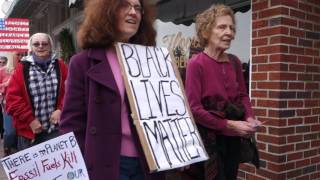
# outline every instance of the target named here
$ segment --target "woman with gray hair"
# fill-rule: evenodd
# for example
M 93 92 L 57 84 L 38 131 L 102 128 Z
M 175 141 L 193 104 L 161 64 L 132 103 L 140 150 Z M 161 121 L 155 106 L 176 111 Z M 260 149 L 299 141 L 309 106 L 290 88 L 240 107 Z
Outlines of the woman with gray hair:
M 57 59 L 53 51 L 53 43 L 52 39 L 48 34 L 42 33 L 36 33 L 30 37 L 28 44 L 29 46 L 29 56 L 22 59 L 12 77 L 7 90 L 6 101 L 7 101 L 6 108 L 7 112 L 12 116 L 18 137 L 18 150 L 22 150 L 31 146 L 45 141 L 58 136 L 58 125 L 60 118 L 64 94 L 64 84 L 67 74 L 67 69 L 65 64 Z
M 239 59 L 234 55 L 224 52 L 230 48 L 232 40 L 235 38 L 236 29 L 235 28 L 235 19 L 233 11 L 230 7 L 223 5 L 214 5 L 196 17 L 196 29 L 200 44 L 204 50 L 191 58 L 188 63 L 186 75 L 186 92 L 190 105 L 193 114 L 204 142 L 204 144 L 211 159 L 203 164 L 197 164 L 205 170 L 197 176 L 210 180 L 214 179 L 225 180 L 232 180 L 237 178 L 238 167 L 240 162 L 239 153 L 241 138 L 248 138 L 254 134 L 262 123 L 255 119 L 241 69 L 241 64 Z

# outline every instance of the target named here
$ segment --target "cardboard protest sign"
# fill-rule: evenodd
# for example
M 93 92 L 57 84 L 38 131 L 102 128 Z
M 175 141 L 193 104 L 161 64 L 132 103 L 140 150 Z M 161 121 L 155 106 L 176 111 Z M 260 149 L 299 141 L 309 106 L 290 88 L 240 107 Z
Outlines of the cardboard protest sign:
M 89 180 L 88 173 L 80 150 L 75 137 L 73 133 L 68 133 L 66 134 L 32 147 L 3 158 L 1 159 L 1 163 L 9 180 L 15 180 L 28 179 L 39 180 L 70 180 L 74 179 L 81 180 Z
M 130 105 L 132 112 L 132 117 L 140 139 L 149 167 L 151 171 L 161 171 L 181 167 L 197 162 L 207 160 L 208 157 L 195 124 L 184 92 L 182 83 L 176 65 L 172 60 L 168 50 L 166 48 L 150 47 L 121 43 L 117 43 L 117 52 L 123 74 Z

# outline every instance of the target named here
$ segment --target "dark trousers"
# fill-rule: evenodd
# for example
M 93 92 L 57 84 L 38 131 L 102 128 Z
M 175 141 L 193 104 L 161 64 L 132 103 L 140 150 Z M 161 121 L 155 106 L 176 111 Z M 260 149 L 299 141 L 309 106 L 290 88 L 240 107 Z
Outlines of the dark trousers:
M 239 149 L 240 143 L 240 137 L 232 137 L 217 135 L 215 143 L 211 145 L 211 149 L 206 149 L 209 154 L 210 158 L 208 161 L 196 163 L 191 165 L 190 168 L 182 172 L 177 170 L 173 171 L 169 171 L 167 174 L 167 179 L 174 180 L 204 180 L 208 179 L 213 180 L 236 180 L 237 178 L 239 163 L 239 157 L 240 153 Z M 210 176 L 206 176 L 206 173 L 216 175 L 212 179 Z M 206 141 L 203 142 L 206 144 Z M 209 153 L 211 150 L 211 154 Z
M 215 176 L 215 180 L 236 180 L 237 178 L 238 169 L 239 165 L 239 159 L 240 151 L 239 153 L 240 142 L 240 138 L 238 137 L 234 137 L 218 135 L 217 138 L 217 144 L 221 150 L 222 151 L 218 152 L 218 173 L 216 177 Z
M 140 164 L 140 162 L 139 158 L 135 157 L 131 157 L 121 156 L 120 159 L 120 180 L 144 180 L 144 176 L 142 168 Z
M 59 136 L 59 131 L 57 130 L 50 133 L 45 132 L 45 131 L 38 134 L 37 133 L 34 140 L 33 140 L 26 138 L 22 136 L 18 136 L 17 150 L 20 151 L 30 147 L 54 138 L 58 136 Z

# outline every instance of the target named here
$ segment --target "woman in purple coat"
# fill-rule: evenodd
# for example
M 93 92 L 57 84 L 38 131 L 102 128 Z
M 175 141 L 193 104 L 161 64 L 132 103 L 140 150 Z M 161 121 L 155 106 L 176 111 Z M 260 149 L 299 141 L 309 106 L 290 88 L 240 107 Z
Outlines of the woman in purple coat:
M 60 131 L 63 133 L 74 131 L 86 163 L 89 175 L 91 180 L 131 180 L 156 179 L 163 179 L 162 173 L 149 174 L 144 155 L 141 150 L 140 143 L 135 133 L 130 116 L 128 103 L 128 99 L 126 95 L 124 83 L 118 62 L 114 44 L 116 42 L 123 42 L 154 46 L 156 33 L 153 27 L 153 16 L 151 7 L 147 4 L 147 0 L 90 0 L 85 3 L 85 13 L 84 20 L 78 32 L 78 42 L 84 50 L 72 57 L 69 66 L 69 71 L 66 88 L 64 107 L 61 118 Z

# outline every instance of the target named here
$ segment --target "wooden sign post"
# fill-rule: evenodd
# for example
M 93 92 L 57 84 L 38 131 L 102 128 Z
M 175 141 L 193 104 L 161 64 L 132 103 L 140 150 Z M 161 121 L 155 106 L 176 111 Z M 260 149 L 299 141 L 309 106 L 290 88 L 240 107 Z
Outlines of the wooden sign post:
M 166 48 L 152 47 L 130 44 L 118 43 L 116 47 L 118 56 L 124 79 L 127 93 L 132 113 L 132 117 L 151 172 L 172 169 L 185 166 L 194 163 L 207 160 L 208 156 L 203 145 L 202 141 L 195 124 L 185 95 L 181 79 L 175 63 L 173 62 L 169 52 Z

